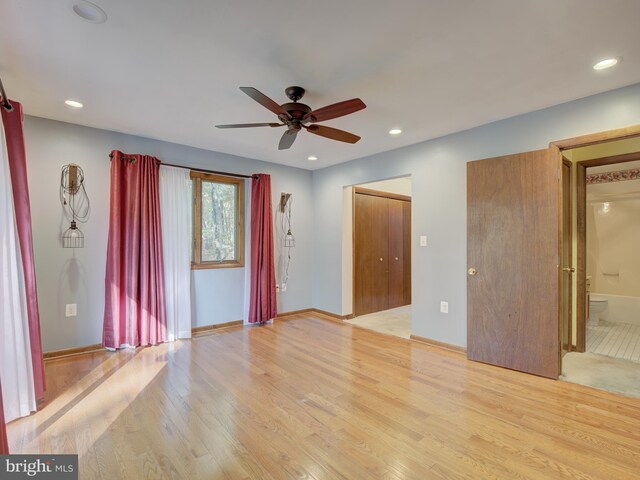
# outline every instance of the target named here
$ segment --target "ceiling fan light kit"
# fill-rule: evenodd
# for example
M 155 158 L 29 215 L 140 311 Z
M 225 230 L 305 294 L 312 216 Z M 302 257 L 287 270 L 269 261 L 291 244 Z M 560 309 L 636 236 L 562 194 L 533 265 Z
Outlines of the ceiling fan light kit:
M 313 134 L 334 140 L 353 144 L 359 141 L 361 137 L 345 131 L 322 125 L 314 124 L 354 113 L 367 107 L 361 99 L 355 98 L 313 110 L 308 105 L 298 102 L 305 94 L 304 88 L 297 86 L 291 86 L 285 89 L 285 93 L 291 101 L 280 105 L 253 87 L 239 87 L 242 91 L 276 115 L 280 123 L 259 123 L 216 125 L 217 128 L 279 127 L 286 126 L 287 130 L 283 133 L 278 146 L 279 150 L 289 149 L 293 144 L 299 131 L 304 129 Z

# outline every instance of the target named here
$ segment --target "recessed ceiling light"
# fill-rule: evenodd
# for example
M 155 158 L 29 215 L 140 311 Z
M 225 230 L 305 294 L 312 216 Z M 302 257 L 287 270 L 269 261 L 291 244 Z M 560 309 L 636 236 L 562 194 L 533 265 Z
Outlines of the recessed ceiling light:
M 80 102 L 73 100 L 66 100 L 65 103 L 67 105 L 74 108 L 83 108 L 84 105 Z
M 389 134 L 394 135 L 398 135 L 402 133 L 402 130 L 400 129 L 391 129 L 389 132 Z
M 310 161 L 315 161 L 319 159 L 315 156 L 308 156 L 307 160 L 308 159 Z
M 610 68 L 618 64 L 621 59 L 620 57 L 610 57 L 612 58 L 601 59 L 603 60 L 599 61 L 593 65 L 593 69 L 596 70 L 602 70 Z
M 74 3 L 72 8 L 75 13 L 80 17 L 90 22 L 95 23 L 103 23 L 107 20 L 107 16 L 104 10 L 103 10 L 98 6 L 92 3 L 85 0 L 81 0 Z

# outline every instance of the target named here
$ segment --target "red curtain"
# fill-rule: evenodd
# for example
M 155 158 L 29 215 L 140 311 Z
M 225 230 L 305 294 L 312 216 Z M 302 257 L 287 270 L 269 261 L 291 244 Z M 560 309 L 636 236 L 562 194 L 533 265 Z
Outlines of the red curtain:
M 248 323 L 263 323 L 275 318 L 277 314 L 275 270 L 274 263 L 274 250 L 271 187 L 270 176 L 265 174 L 258 174 L 253 176 L 252 185 L 251 214 L 251 280 L 250 303 Z
M 166 341 L 166 316 L 164 290 L 163 256 L 159 193 L 159 159 L 144 155 L 129 155 L 115 150 L 111 155 L 111 189 L 109 230 L 107 254 L 103 346 L 117 348 L 123 345 L 140 346 L 157 344 Z
M 0 384 L 0 454 L 8 454 L 9 452 L 5 421 L 3 407 L 2 393 L 1 382 Z
M 23 111 L 22 106 L 19 102 L 9 101 L 14 108 L 8 112 L 4 107 L 0 107 L 5 132 L 9 165 L 15 209 L 16 223 L 21 252 L 25 283 L 30 342 L 36 399 L 40 400 L 44 397 L 45 385 L 44 366 L 42 352 L 40 325 L 33 246 L 29 193 L 27 175 L 26 154 L 23 127 Z

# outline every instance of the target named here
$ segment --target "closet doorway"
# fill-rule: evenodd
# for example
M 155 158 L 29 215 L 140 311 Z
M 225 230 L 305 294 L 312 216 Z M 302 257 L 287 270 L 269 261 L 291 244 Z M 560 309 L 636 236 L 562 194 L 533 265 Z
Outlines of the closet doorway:
M 354 190 L 354 314 L 358 316 L 405 306 L 411 304 L 411 255 L 410 248 L 411 216 L 411 197 L 356 186 Z

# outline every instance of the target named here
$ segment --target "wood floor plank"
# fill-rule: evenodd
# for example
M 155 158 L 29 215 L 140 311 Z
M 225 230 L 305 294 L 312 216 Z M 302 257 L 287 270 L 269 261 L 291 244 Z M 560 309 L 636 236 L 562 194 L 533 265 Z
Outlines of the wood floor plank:
M 188 479 L 388 479 L 623 479 L 639 478 L 640 462 L 640 401 L 568 383 L 545 379 L 467 360 L 462 354 L 329 321 L 308 312 L 268 326 L 248 328 L 235 327 L 171 344 L 113 353 L 100 352 L 46 362 L 46 372 L 49 388 L 41 412 L 9 424 L 10 445 L 14 453 L 80 453 L 80 478 L 97 479 L 181 478 Z M 617 343 L 601 331 L 602 341 L 621 355 L 634 355 L 638 344 L 628 337 Z

